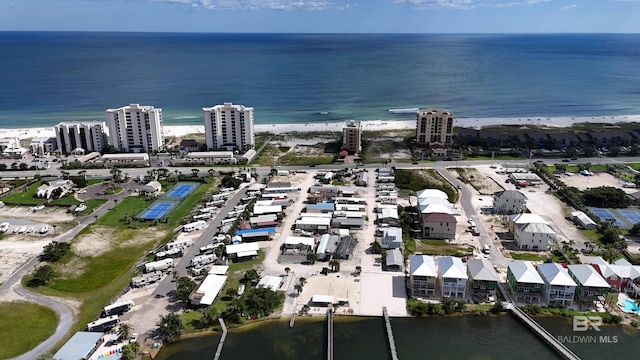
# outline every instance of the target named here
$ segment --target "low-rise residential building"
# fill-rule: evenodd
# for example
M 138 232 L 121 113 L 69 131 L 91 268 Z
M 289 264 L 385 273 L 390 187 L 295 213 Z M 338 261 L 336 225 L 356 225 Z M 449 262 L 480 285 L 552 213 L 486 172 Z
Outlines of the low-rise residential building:
M 563 266 L 557 263 L 543 263 L 537 265 L 537 270 L 544 282 L 542 291 L 544 300 L 548 305 L 553 306 L 569 307 L 572 306 L 576 288 L 577 285 Z
M 332 219 L 324 217 L 303 217 L 300 219 L 296 220 L 295 224 L 297 229 L 305 230 L 310 231 L 321 233 L 325 233 L 330 228 Z
M 466 299 L 466 288 L 468 279 L 466 266 L 459 257 L 448 257 L 444 257 L 438 258 L 439 279 L 440 283 L 441 297 L 446 298 L 446 297 L 458 299 Z
M 500 214 L 509 214 L 522 213 L 526 208 L 527 198 L 522 192 L 515 190 L 506 190 L 495 193 L 494 197 L 493 208 L 495 213 Z
M 387 256 L 386 256 L 383 270 L 388 271 L 402 271 L 404 261 L 402 255 L 399 250 L 395 249 L 390 249 L 392 250 L 387 251 Z
M 499 279 L 491 262 L 486 259 L 471 259 L 467 261 L 467 271 L 469 282 L 469 287 L 470 291 L 474 297 L 478 297 L 482 301 L 492 301 L 495 297 Z
M 568 270 L 570 275 L 577 285 L 576 296 L 580 306 L 586 305 L 588 306 L 595 301 L 605 302 L 604 296 L 609 292 L 610 286 L 606 281 L 591 264 L 575 264 L 573 265 L 568 265 Z
M 513 261 L 508 264 L 507 277 L 507 281 L 514 295 L 515 301 L 519 302 L 537 304 L 541 302 L 542 292 L 542 288 L 544 281 L 535 269 L 531 261 Z
M 575 211 L 571 212 L 571 218 L 577 226 L 578 226 L 586 230 L 591 230 L 596 228 L 597 224 L 588 216 L 583 212 L 581 211 Z
M 381 241 L 382 248 L 389 248 L 394 249 L 399 248 L 403 245 L 402 232 L 402 228 L 394 227 L 391 227 L 382 229 L 383 233 Z
M 556 233 L 548 224 L 542 223 L 528 223 L 517 226 L 515 232 L 515 242 L 519 249 L 524 250 L 540 250 L 547 251 L 552 249 L 555 245 Z
M 548 224 L 547 220 L 541 216 L 537 214 L 527 213 L 523 213 L 519 214 L 514 214 L 509 216 L 509 232 L 515 236 L 516 228 L 522 225 L 530 223 L 537 223 Z
M 623 259 L 620 260 L 613 264 L 609 264 L 602 257 L 594 257 L 590 259 L 590 263 L 607 282 L 613 290 L 618 291 L 626 292 L 633 295 L 640 290 L 633 280 L 640 278 L 640 267 L 635 267 Z
M 412 296 L 417 297 L 435 297 L 436 293 L 436 286 L 438 275 L 434 259 L 433 257 L 425 255 L 413 255 L 409 257 L 410 273 L 410 283 Z
M 455 237 L 457 221 L 453 215 L 444 213 L 430 213 L 421 215 L 422 223 L 422 234 L 424 238 L 441 239 L 454 239 Z
M 57 148 L 57 143 L 56 138 L 50 137 L 36 137 L 31 140 L 29 145 L 29 149 L 32 154 L 41 156 L 47 154 L 53 153 Z

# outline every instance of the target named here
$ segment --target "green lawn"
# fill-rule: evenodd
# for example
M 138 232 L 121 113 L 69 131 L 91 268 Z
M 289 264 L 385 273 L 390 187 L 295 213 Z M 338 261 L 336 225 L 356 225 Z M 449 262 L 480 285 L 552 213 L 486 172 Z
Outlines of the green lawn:
M 31 349 L 54 333 L 58 323 L 58 319 L 56 313 L 49 308 L 36 304 L 28 302 L 5 302 L 0 304 L 0 348 L 0 359 L 5 359 L 14 357 L 23 353 Z
M 227 306 L 227 302 L 223 300 L 225 292 L 230 288 L 237 289 L 240 284 L 240 280 L 242 280 L 246 271 L 254 269 L 256 265 L 261 264 L 265 258 L 265 254 L 263 250 L 259 250 L 258 259 L 236 263 L 229 263 L 228 276 L 226 283 L 213 305 L 219 312 L 223 312 Z M 248 286 L 245 290 L 245 293 L 248 289 Z M 284 266 L 282 267 L 284 274 Z
M 535 253 L 520 253 L 510 252 L 510 256 L 515 260 L 532 261 L 543 261 L 549 258 L 545 255 L 539 255 Z
M 492 157 L 490 156 L 479 156 L 475 157 L 469 156 L 464 160 L 476 161 L 477 160 L 521 160 L 525 159 L 521 156 L 500 155 Z
M 17 192 L 2 199 L 5 204 L 29 206 L 36 205 L 45 204 L 48 206 L 57 206 L 66 207 L 79 204 L 82 202 L 77 200 L 71 195 L 58 199 L 47 201 L 46 199 L 36 198 L 34 196 L 38 187 L 42 184 L 40 181 L 29 186 L 21 192 Z M 91 199 L 86 202 L 87 206 L 88 206 L 87 213 L 104 202 L 106 200 L 100 199 Z

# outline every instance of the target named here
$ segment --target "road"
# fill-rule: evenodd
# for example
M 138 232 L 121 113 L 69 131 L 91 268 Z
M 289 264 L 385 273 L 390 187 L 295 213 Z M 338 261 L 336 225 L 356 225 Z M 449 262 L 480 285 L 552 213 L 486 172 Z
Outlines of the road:
M 58 325 L 54 334 L 34 348 L 27 352 L 15 358 L 17 360 L 32 360 L 48 352 L 59 342 L 64 338 L 74 321 L 72 309 L 64 303 L 53 298 L 34 293 L 22 287 L 21 283 L 21 279 L 35 267 L 40 261 L 38 255 L 26 263 L 0 286 L 0 297 L 12 290 L 21 297 L 51 308 L 56 312 L 59 318 Z M 129 195 L 129 190 L 135 185 L 130 181 L 119 194 L 109 196 L 108 201 L 89 215 L 76 218 L 78 223 L 75 227 L 64 233 L 54 238 L 52 241 L 67 242 L 73 239 L 78 233 L 112 208 L 115 204 L 114 200 L 120 201 Z

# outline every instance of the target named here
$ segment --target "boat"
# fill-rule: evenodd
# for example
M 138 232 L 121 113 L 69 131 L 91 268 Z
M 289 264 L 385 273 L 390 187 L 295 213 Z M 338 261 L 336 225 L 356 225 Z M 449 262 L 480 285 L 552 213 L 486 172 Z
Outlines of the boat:
M 81 212 L 87 209 L 87 208 L 86 204 L 82 203 L 78 205 L 74 210 L 76 212 Z
M 49 229 L 49 225 L 45 225 L 38 231 L 42 234 L 44 234 L 48 233 Z
M 237 293 L 239 297 L 240 296 L 244 293 L 245 289 L 245 285 L 241 284 L 238 287 Z
M 35 212 L 39 211 L 45 208 L 45 205 L 37 205 L 39 206 L 35 206 L 30 209 L 34 212 Z
M 0 233 L 4 233 L 8 231 L 10 224 L 11 223 L 5 222 L 4 222 L 0 224 Z
M 22 226 L 15 229 L 17 230 L 15 232 L 19 234 L 22 234 L 26 232 L 27 228 L 26 226 Z
M 388 109 L 389 112 L 399 114 L 411 114 L 415 113 L 420 109 L 418 108 L 399 108 L 395 109 Z

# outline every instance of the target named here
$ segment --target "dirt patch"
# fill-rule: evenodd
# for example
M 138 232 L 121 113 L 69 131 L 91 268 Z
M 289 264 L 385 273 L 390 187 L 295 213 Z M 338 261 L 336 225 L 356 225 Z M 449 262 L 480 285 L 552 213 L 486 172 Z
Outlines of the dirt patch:
M 92 227 L 90 232 L 78 236 L 72 245 L 72 249 L 75 254 L 80 257 L 92 257 L 100 255 L 110 250 L 113 246 L 113 238 L 110 231 L 105 228 L 100 227 Z
M 165 236 L 164 232 L 158 231 L 156 227 L 152 227 L 145 229 L 136 229 L 135 235 L 124 241 L 118 244 L 119 247 L 126 247 L 138 245 L 140 244 L 140 239 L 144 239 L 144 242 L 148 242 L 150 240 L 156 241 L 161 239 Z
M 454 175 L 459 179 L 464 182 L 470 184 L 481 195 L 492 195 L 499 191 L 505 190 L 493 180 L 484 176 L 481 172 L 474 168 L 452 168 L 447 170 Z
M 84 269 L 87 265 L 87 261 L 80 257 L 76 257 L 70 261 L 62 266 L 58 267 L 57 270 L 59 278 L 76 278 L 84 273 Z

